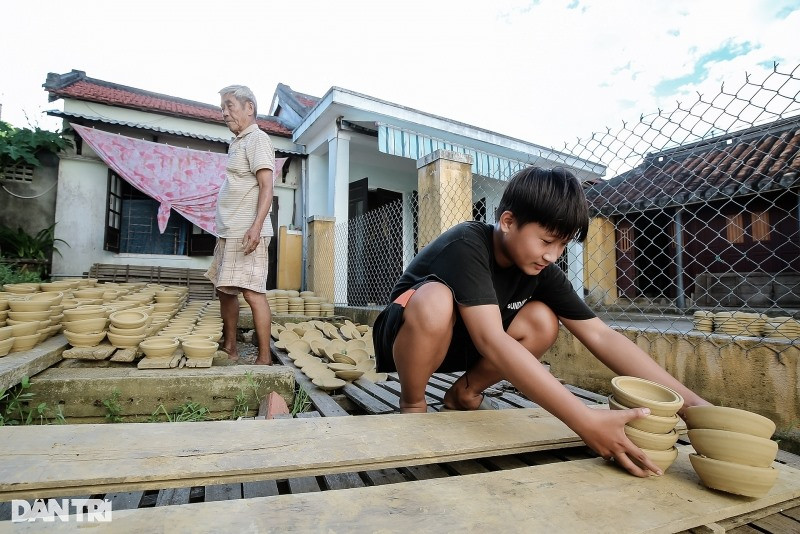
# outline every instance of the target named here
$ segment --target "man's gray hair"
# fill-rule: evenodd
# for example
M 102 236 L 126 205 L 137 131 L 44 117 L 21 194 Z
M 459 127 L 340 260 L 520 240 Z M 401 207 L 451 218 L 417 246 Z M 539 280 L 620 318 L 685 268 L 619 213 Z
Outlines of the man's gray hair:
M 247 102 L 251 102 L 254 107 L 254 117 L 257 117 L 257 102 L 254 94 L 247 86 L 239 85 L 231 85 L 220 89 L 219 94 L 224 97 L 225 95 L 232 94 L 240 103 L 244 104 Z

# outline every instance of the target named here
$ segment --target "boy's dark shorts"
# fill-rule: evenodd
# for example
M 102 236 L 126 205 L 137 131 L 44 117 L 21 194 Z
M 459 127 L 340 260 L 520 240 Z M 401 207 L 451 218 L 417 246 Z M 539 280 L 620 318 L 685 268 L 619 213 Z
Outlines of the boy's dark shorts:
M 435 281 L 445 284 L 436 277 L 430 277 L 413 286 L 388 305 L 378 316 L 373 326 L 373 336 L 376 358 L 376 371 L 381 372 L 396 372 L 396 367 L 393 356 L 393 345 L 400 328 L 404 321 L 403 317 L 406 302 L 413 292 L 426 283 Z M 472 367 L 481 357 L 471 339 L 460 315 L 458 312 L 450 346 L 444 360 L 436 372 L 447 372 L 464 371 Z

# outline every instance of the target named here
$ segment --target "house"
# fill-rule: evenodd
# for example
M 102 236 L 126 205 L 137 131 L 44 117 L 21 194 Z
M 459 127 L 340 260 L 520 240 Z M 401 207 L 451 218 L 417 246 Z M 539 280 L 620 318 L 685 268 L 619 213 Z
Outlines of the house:
M 303 232 L 303 275 L 314 280 L 313 288 L 336 302 L 357 305 L 384 304 L 397 276 L 428 237 L 463 219 L 491 220 L 506 181 L 517 170 L 530 164 L 568 166 L 583 180 L 592 181 L 604 175 L 604 166 L 530 143 L 335 86 L 319 99 L 278 83 L 267 114 L 259 116 L 259 126 L 272 137 L 278 156 L 288 160 L 275 185 L 274 226 L 296 226 Z M 76 129 L 76 149 L 62 158 L 56 206 L 57 236 L 71 244 L 70 254 L 54 259 L 53 272 L 73 275 L 85 272 L 92 263 L 108 263 L 206 268 L 213 239 L 192 217 L 192 213 L 163 199 L 160 203 L 130 184 L 137 176 L 136 158 L 129 158 L 127 171 L 117 164 L 123 153 L 158 157 L 159 166 L 170 159 L 163 152 L 184 158 L 183 150 L 190 149 L 189 158 L 204 153 L 224 154 L 231 136 L 221 119 L 218 107 L 87 77 L 84 72 L 76 71 L 61 75 L 51 73 L 44 85 L 52 100 L 63 99 L 64 110 L 49 112 L 64 119 Z M 458 182 L 450 176 L 435 185 L 440 189 L 420 192 L 421 162 L 443 154 L 463 170 Z M 458 213 L 447 213 L 436 228 L 427 228 L 428 200 L 436 196 L 446 212 L 448 197 L 463 205 Z M 332 236 L 325 244 L 329 263 L 311 258 L 321 243 L 312 244 L 313 226 L 330 225 Z M 582 250 L 577 244 L 568 253 L 576 290 L 582 290 Z M 116 155 L 91 138 L 109 133 L 121 136 L 107 141 L 106 146 L 125 144 Z
M 75 134 L 75 150 L 61 156 L 55 211 L 56 236 L 69 244 L 68 254 L 53 258 L 53 273 L 74 276 L 87 271 L 92 264 L 101 263 L 193 268 L 207 268 L 213 249 L 214 237 L 173 209 L 162 232 L 158 225 L 159 202 L 130 184 L 137 162 L 127 169 L 109 167 L 107 154 L 97 152 L 84 138 L 88 133 L 111 134 L 136 144 L 139 161 L 156 153 L 168 159 L 171 151 L 224 156 L 232 135 L 224 123 L 218 106 L 200 103 L 88 77 L 84 72 L 74 70 L 65 74 L 50 73 L 44 85 L 51 100 L 63 99 L 63 110 L 48 113 L 65 119 L 65 126 L 73 125 L 75 130 L 86 127 L 84 136 Z M 291 140 L 291 130 L 280 118 L 258 115 L 258 126 L 272 137 L 277 157 L 286 159 L 281 172 L 276 178 L 272 222 L 274 228 L 298 224 L 294 203 L 303 152 Z M 277 240 L 272 239 L 271 258 L 276 258 Z
M 701 306 L 744 306 L 763 309 L 778 306 L 785 309 L 800 307 L 800 117 L 794 116 L 650 154 L 636 168 L 587 189 L 587 197 L 595 215 L 611 223 L 615 242 L 615 288 L 619 293 L 610 299 L 666 298 L 685 308 L 688 297 Z

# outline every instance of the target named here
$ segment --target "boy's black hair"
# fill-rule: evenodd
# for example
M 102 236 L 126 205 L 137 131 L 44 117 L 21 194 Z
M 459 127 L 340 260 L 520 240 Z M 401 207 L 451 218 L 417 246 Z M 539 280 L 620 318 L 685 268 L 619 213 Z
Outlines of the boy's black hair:
M 537 223 L 560 238 L 582 242 L 586 239 L 588 232 L 589 215 L 587 202 L 580 182 L 571 172 L 562 167 L 547 169 L 536 167 L 528 167 L 516 173 L 507 184 L 496 213 L 497 220 L 504 211 L 510 211 L 514 216 L 516 223 L 521 227 L 530 222 Z

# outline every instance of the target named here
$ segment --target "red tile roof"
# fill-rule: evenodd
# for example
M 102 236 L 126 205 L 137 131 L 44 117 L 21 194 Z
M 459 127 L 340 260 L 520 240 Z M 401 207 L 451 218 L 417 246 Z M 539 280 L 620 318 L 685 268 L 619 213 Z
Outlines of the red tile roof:
M 157 113 L 223 124 L 220 110 L 217 106 L 147 91 L 87 77 L 83 71 L 74 70 L 64 75 L 49 73 L 44 87 L 49 93 L 51 101 L 61 98 L 70 98 Z M 292 130 L 277 117 L 259 115 L 256 120 L 260 128 L 269 134 L 291 138 Z
M 800 116 L 787 119 L 648 155 L 640 166 L 608 181 L 599 183 L 586 190 L 587 199 L 593 208 L 602 213 L 640 211 L 652 208 L 735 197 L 771 190 L 788 189 L 800 185 Z

